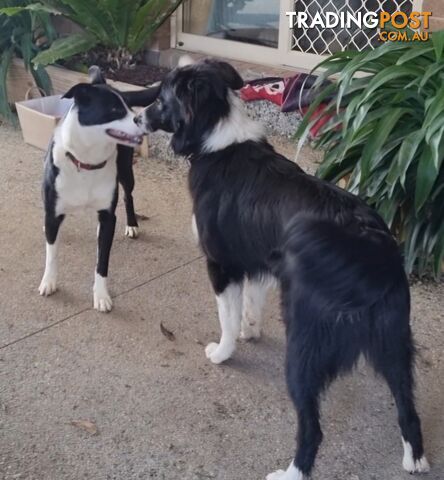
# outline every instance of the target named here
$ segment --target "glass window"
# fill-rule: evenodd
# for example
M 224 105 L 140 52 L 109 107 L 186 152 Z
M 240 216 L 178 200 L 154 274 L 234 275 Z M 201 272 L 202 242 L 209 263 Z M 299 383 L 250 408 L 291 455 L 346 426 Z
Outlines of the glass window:
M 280 4 L 280 0 L 185 0 L 183 8 L 183 32 L 188 33 L 241 42 L 275 48 L 278 48 Z

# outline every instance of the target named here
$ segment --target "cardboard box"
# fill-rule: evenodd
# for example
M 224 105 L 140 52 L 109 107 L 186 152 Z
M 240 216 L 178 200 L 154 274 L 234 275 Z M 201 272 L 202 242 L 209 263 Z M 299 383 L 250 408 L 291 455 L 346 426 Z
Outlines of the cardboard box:
M 62 99 L 60 95 L 55 95 L 16 102 L 16 107 L 23 136 L 25 142 L 38 148 L 43 150 L 47 149 L 55 128 L 60 120 L 68 111 L 72 104 L 72 99 Z

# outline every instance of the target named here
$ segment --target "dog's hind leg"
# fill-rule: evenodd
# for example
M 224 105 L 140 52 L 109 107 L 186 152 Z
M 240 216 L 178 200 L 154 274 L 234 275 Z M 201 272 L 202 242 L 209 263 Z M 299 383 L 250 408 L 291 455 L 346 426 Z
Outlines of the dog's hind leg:
M 122 185 L 124 192 L 124 200 L 127 218 L 127 223 L 125 229 L 125 235 L 133 239 L 137 238 L 139 233 L 137 220 L 134 205 L 132 193 L 134 189 L 135 182 L 133 168 L 133 158 L 134 150 L 130 147 L 118 145 L 117 170 L 118 168 L 118 182 Z
M 297 450 L 294 460 L 286 471 L 280 470 L 267 475 L 267 480 L 305 480 L 309 476 L 314 464 L 318 449 L 322 441 L 323 436 L 320 424 L 319 405 L 319 396 L 326 382 L 326 374 L 313 366 L 313 358 L 317 355 L 309 349 L 296 348 L 291 337 L 288 342 L 286 373 L 288 389 L 298 415 L 298 427 Z M 307 343 L 311 341 L 306 338 Z
M 59 229 L 65 215 L 56 216 L 46 211 L 45 218 L 46 253 L 45 271 L 39 287 L 39 293 L 43 296 L 48 296 L 54 293 L 57 288 L 57 275 L 58 271 L 57 264 L 58 236 Z
M 403 468 L 410 473 L 426 473 L 431 469 L 424 454 L 423 441 L 420 420 L 415 407 L 413 390 L 414 386 L 413 373 L 414 349 L 409 321 L 408 307 L 404 308 L 401 302 L 392 302 L 391 307 L 388 302 L 381 302 L 385 312 L 376 314 L 380 321 L 375 323 L 375 332 L 370 344 L 368 356 L 376 371 L 381 374 L 386 380 L 394 397 L 398 411 L 398 419 L 402 435 L 402 440 L 404 449 Z
M 219 343 L 211 343 L 205 348 L 206 355 L 214 364 L 219 364 L 230 358 L 234 351 L 241 327 L 242 307 L 243 272 L 236 269 L 228 268 L 222 266 L 211 261 L 207 262 L 209 276 L 216 295 L 220 325 L 222 331 L 221 338 Z
M 114 211 L 114 207 L 110 210 L 102 210 L 98 212 L 99 223 L 98 236 L 98 255 L 93 292 L 94 302 L 94 308 L 101 312 L 109 312 L 112 308 L 112 300 L 107 287 L 107 282 L 109 259 L 115 230 L 116 218 Z
M 240 337 L 244 340 L 260 339 L 263 316 L 262 313 L 266 300 L 268 289 L 271 287 L 269 279 L 265 278 L 249 278 L 247 277 L 244 282 L 243 299 L 243 307 L 241 329 Z

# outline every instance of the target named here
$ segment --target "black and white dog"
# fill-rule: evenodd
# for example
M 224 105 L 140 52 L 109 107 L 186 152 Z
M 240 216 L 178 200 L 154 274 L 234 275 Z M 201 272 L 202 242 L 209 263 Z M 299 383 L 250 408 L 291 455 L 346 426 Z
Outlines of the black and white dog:
M 134 180 L 132 162 L 134 146 L 142 143 L 143 133 L 134 121 L 134 114 L 127 105 L 136 104 L 149 105 L 157 93 L 152 94 L 150 88 L 141 92 L 118 92 L 107 85 L 98 68 L 93 66 L 90 70 L 91 84 L 84 83 L 73 86 L 63 97 L 73 100 L 73 105 L 56 130 L 51 144 L 46 155 L 43 188 L 43 194 L 45 213 L 46 263 L 45 270 L 39 289 L 40 295 L 47 296 L 53 294 L 57 287 L 57 241 L 59 228 L 66 214 L 81 209 L 89 208 L 98 212 L 99 225 L 98 232 L 98 255 L 93 292 L 94 298 L 94 308 L 102 312 L 109 312 L 113 306 L 107 285 L 108 264 L 115 228 L 116 219 L 115 212 L 118 196 L 118 181 L 124 189 L 127 218 L 126 235 L 133 238 L 137 237 L 138 229 L 132 195 Z
M 247 338 L 259 336 L 261 312 L 270 275 L 279 279 L 282 286 L 282 303 L 287 335 L 287 384 L 299 418 L 298 446 L 295 458 L 288 469 L 267 475 L 268 480 L 301 480 L 310 474 L 322 437 L 319 415 L 319 395 L 336 376 L 353 368 L 362 353 L 387 381 L 396 401 L 404 448 L 403 467 L 410 472 L 426 472 L 430 468 L 424 455 L 420 421 L 414 405 L 412 372 L 414 351 L 409 320 L 409 288 L 396 243 L 381 218 L 358 198 L 330 184 L 306 174 L 295 164 L 277 153 L 266 140 L 262 128 L 247 117 L 235 92 L 243 86 L 243 80 L 228 63 L 208 60 L 174 69 L 163 81 L 157 101 L 137 116 L 136 120 L 145 131 L 162 129 L 173 133 L 172 148 L 190 160 L 189 186 L 194 204 L 194 225 L 207 260 L 209 275 L 216 295 L 222 332 L 220 342 L 207 345 L 206 356 L 217 365 L 233 355 L 236 341 L 240 334 Z

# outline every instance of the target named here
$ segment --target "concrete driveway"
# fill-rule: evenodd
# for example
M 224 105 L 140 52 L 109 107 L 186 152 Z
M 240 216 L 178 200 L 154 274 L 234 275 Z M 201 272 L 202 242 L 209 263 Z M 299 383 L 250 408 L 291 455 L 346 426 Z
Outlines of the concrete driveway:
M 268 303 L 264 336 L 260 343 L 240 345 L 233 359 L 223 366 L 210 366 L 203 353 L 205 343 L 216 340 L 219 333 L 215 304 L 200 252 L 194 244 L 190 230 L 190 208 L 184 168 L 173 168 L 154 159 L 137 163 L 136 209 L 143 216 L 141 237 L 135 241 L 124 238 L 123 208 L 119 206 L 117 231 L 110 264 L 110 285 L 115 301 L 115 308 L 108 316 L 92 310 L 92 286 L 95 257 L 95 217 L 87 214 L 68 218 L 62 228 L 59 291 L 51 298 L 40 298 L 37 291 L 44 264 L 44 244 L 40 190 L 42 153 L 22 143 L 19 132 L 1 125 L 0 129 L 0 480 L 99 480 L 174 479 L 263 480 L 268 472 L 287 466 L 295 448 L 296 418 L 286 392 L 283 374 L 284 334 L 275 293 Z M 405 480 L 411 477 L 401 469 L 402 448 L 393 401 L 385 385 L 362 364 L 354 375 L 335 383 L 323 405 L 324 438 L 313 479 L 318 480 Z M 413 286 L 414 328 L 419 349 L 417 393 L 427 450 L 433 469 L 427 479 L 444 480 L 444 285 L 418 284 Z M 161 332 L 160 324 L 173 333 L 174 338 Z

